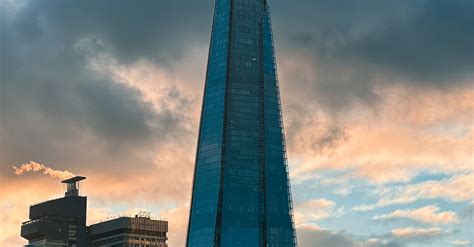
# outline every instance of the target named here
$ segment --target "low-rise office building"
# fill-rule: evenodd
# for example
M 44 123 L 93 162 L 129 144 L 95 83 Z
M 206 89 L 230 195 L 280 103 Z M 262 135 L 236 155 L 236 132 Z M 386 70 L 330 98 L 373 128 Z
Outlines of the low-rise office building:
M 134 217 L 122 217 L 92 225 L 88 227 L 89 237 L 89 246 L 92 247 L 119 246 L 128 246 L 133 247 L 137 246 L 144 247 L 167 247 L 167 242 L 168 222 L 166 221 L 152 219 L 148 216 L 142 215 L 137 215 Z

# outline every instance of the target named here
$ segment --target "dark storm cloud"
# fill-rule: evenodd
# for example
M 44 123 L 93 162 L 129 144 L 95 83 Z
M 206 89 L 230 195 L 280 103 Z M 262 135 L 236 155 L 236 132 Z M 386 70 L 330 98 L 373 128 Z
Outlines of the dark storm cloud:
M 277 42 L 277 47 L 284 56 L 279 56 L 280 61 L 293 51 L 311 55 L 318 77 L 315 81 L 301 83 L 291 81 L 293 85 L 310 85 L 317 101 L 334 109 L 339 109 L 352 104 L 356 101 L 371 104 L 377 103 L 379 99 L 374 90 L 381 85 L 392 85 L 401 81 L 408 85 L 422 88 L 427 87 L 443 89 L 466 86 L 465 82 L 474 79 L 474 2 L 460 0 L 458 1 L 323 1 L 273 2 L 273 17 Z
M 301 106 L 290 105 L 291 110 L 287 115 L 288 123 L 291 128 L 286 129 L 286 136 L 288 141 L 293 144 L 290 148 L 291 151 L 300 152 L 308 152 L 310 151 L 320 155 L 332 153 L 336 149 L 342 144 L 347 141 L 350 137 L 344 126 L 340 126 L 336 123 L 329 121 L 327 117 L 315 114 L 309 109 L 305 109 Z M 308 145 L 301 148 L 301 143 L 305 143 Z
M 389 25 L 382 30 L 369 33 L 364 37 L 347 46 L 342 48 L 342 56 L 354 56 L 365 60 L 370 63 L 380 65 L 399 74 L 411 77 L 419 83 L 434 84 L 435 86 L 456 83 L 466 76 L 473 76 L 474 66 L 474 3 L 467 1 L 433 1 L 426 5 L 412 20 Z
M 64 42 L 73 42 L 82 37 L 93 35 L 103 41 L 110 50 L 124 62 L 132 61 L 139 58 L 146 57 L 154 60 L 161 61 L 168 59 L 174 59 L 183 52 L 190 43 L 207 41 L 210 21 L 212 8 L 211 1 L 159 0 L 160 1 L 150 0 L 133 1 L 123 0 L 105 0 L 99 1 L 87 0 L 83 1 L 69 0 L 62 1 L 47 0 L 43 1 L 29 1 L 27 7 L 20 12 L 17 24 L 25 39 L 31 39 L 44 34 L 40 27 L 44 25 L 61 31 Z
M 95 166 L 92 162 L 109 162 L 111 166 L 115 162 L 131 163 L 135 166 L 150 165 L 151 161 L 134 153 L 141 147 L 152 147 L 156 140 L 165 141 L 187 132 L 181 124 L 185 117 L 182 113 L 169 110 L 164 105 L 162 111 L 156 112 L 150 104 L 143 102 L 142 96 L 137 90 L 115 82 L 110 78 L 98 75 L 87 67 L 87 52 L 77 48 L 78 41 L 85 38 L 99 39 L 102 45 L 92 52 L 100 52 L 102 48 L 113 55 L 121 64 L 128 64 L 140 58 L 145 58 L 166 65 L 168 60 L 178 58 L 195 43 L 208 39 L 210 28 L 202 28 L 201 25 L 209 26 L 211 5 L 205 1 L 201 3 L 191 1 L 185 9 L 182 1 L 28 1 L 14 14 L 9 4 L 3 9 L 0 28 L 1 38 L 0 124 L 2 167 L 2 174 L 8 174 L 11 166 L 33 159 L 48 163 L 57 164 L 61 168 L 80 165 Z M 191 102 L 171 87 L 166 97 L 184 107 Z M 105 142 L 108 150 L 102 154 L 96 154 Z
M 86 67 L 85 52 L 74 48 L 82 38 L 95 39 L 122 64 L 129 64 L 142 57 L 163 65 L 184 55 L 194 44 L 207 45 L 209 37 L 213 1 L 168 0 L 116 1 L 106 0 L 100 1 L 44 0 L 24 2 L 18 12 L 10 13 L 11 7 L 2 8 L 1 31 L 0 133 L 3 140 L 16 141 L 30 128 L 32 134 L 45 139 L 46 144 L 51 136 L 67 135 L 73 130 L 84 129 L 114 146 L 138 146 L 151 141 L 151 137 L 160 132 L 177 135 L 173 128 L 184 118 L 170 111 L 154 112 L 149 105 L 142 101 L 140 93 L 133 89 L 96 75 Z M 283 85 L 299 90 L 309 91 L 309 99 L 338 110 L 359 101 L 369 104 L 377 103 L 379 97 L 374 91 L 378 85 L 385 85 L 402 80 L 413 85 L 445 88 L 461 86 L 465 78 L 472 79 L 474 68 L 474 4 L 469 1 L 305 1 L 292 1 L 271 0 L 277 49 L 281 61 L 294 51 L 311 55 L 318 78 L 313 81 L 303 81 L 305 77 L 293 76 L 295 81 L 282 81 Z M 332 131 L 317 144 L 325 146 L 342 133 Z M 20 144 L 11 144 L 20 150 L 36 141 L 26 140 Z M 45 152 L 49 145 L 41 145 Z M 55 130 L 47 132 L 47 126 Z

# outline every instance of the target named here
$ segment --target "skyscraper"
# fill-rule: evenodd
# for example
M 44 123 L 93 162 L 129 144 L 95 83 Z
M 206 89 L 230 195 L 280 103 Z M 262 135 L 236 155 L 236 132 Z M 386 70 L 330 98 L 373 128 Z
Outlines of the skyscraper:
M 215 7 L 210 48 L 197 149 L 192 200 L 187 239 L 187 247 L 231 247 L 244 246 L 248 247 L 267 246 L 279 247 L 296 246 L 296 239 L 293 220 L 290 187 L 286 159 L 286 151 L 284 135 L 269 8 L 266 0 L 215 0 Z

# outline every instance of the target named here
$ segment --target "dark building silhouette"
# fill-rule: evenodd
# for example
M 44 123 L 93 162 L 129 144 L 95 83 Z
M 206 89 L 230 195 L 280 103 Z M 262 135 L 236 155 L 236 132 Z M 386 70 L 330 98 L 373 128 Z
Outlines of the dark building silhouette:
M 67 189 L 65 197 L 44 202 L 31 206 L 29 213 L 29 221 L 23 223 L 21 227 L 21 236 L 30 241 L 28 246 L 49 247 L 57 246 L 64 247 L 86 246 L 87 233 L 86 232 L 86 220 L 87 198 L 79 195 L 78 182 L 86 178 L 77 176 L 63 181 L 62 182 L 67 184 Z
M 292 247 L 297 245 L 293 219 L 291 194 L 288 174 L 285 143 L 270 16 L 267 0 L 216 0 L 202 109 L 194 176 L 192 200 L 187 238 L 187 246 L 192 247 L 244 247 Z
M 29 221 L 23 223 L 21 227 L 21 236 L 30 242 L 25 246 L 46 247 L 85 247 L 89 246 L 94 247 L 167 247 L 167 243 L 168 221 L 150 219 L 150 213 L 146 214 L 142 212 L 134 217 L 121 217 L 96 224 L 86 227 L 87 197 L 79 195 L 79 181 L 84 180 L 86 178 L 77 176 L 63 181 L 67 186 L 65 197 L 48 201 L 31 206 L 29 214 Z

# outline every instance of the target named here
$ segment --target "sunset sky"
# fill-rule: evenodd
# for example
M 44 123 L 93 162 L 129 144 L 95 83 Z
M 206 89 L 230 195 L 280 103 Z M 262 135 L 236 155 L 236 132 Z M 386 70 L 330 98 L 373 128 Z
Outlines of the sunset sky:
M 399 0 L 334 1 L 330 0 L 268 0 L 271 8 L 298 240 L 300 247 L 391 246 L 474 246 L 474 0 Z M 213 0 L 101 0 L 97 1 L 85 0 L 0 0 L 0 247 L 21 246 L 27 242 L 19 236 L 21 222 L 28 220 L 28 205 L 63 196 L 61 179 L 74 174 L 88 177 L 81 185 L 82 194 L 88 196 L 88 223 L 94 223 L 112 216 L 137 213 L 141 209 L 150 210 L 153 216 L 170 220 L 169 246 L 184 246 L 188 218 L 195 153 L 213 10 Z

